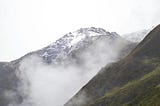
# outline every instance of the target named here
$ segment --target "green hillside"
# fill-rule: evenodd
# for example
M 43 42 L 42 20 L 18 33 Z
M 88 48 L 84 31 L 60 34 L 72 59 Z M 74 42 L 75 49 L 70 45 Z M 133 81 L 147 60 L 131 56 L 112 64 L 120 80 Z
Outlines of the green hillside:
M 145 75 L 141 78 L 138 80 L 134 80 L 136 81 L 129 82 L 125 85 L 123 87 L 117 88 L 116 87 L 112 89 L 105 94 L 106 95 L 100 98 L 101 99 L 96 100 L 96 102 L 89 106 L 92 106 L 127 106 L 160 106 L 160 67 L 159 65 L 156 69 L 149 73 Z

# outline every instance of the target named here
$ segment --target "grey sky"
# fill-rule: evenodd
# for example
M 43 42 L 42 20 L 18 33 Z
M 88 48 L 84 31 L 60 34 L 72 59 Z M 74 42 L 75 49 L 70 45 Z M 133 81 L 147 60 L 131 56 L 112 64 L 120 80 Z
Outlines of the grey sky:
M 150 28 L 160 23 L 160 0 L 0 0 L 0 61 L 10 61 L 15 59 L 31 51 L 39 49 L 49 44 L 70 31 L 76 30 L 82 27 L 90 27 L 92 26 L 97 27 L 101 27 L 109 31 L 115 31 L 121 34 L 132 32 L 137 30 L 146 29 Z

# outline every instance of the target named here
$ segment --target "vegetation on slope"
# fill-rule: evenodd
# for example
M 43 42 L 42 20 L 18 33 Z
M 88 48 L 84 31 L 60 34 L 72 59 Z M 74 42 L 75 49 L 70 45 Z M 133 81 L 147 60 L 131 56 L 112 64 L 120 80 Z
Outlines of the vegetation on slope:
M 141 78 L 138 80 L 133 81 L 128 83 L 122 87 L 118 88 L 114 88 L 106 93 L 104 96 L 97 100 L 94 104 L 90 105 L 91 106 L 126 106 L 160 106 L 160 66 L 156 68 L 156 69 L 149 73 L 145 75 Z

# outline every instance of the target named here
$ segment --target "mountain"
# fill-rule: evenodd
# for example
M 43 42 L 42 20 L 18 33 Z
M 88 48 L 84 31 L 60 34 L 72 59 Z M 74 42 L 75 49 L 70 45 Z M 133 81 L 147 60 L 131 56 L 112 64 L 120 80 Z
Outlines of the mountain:
M 119 42 L 122 45 L 119 50 L 125 47 L 122 47 L 128 45 L 129 49 L 131 47 L 132 49 L 136 44 L 137 43 L 133 43 L 126 40 L 122 38 L 115 32 L 108 32 L 101 28 L 96 28 L 92 27 L 90 28 L 82 28 L 72 33 L 71 32 L 65 35 L 61 38 L 57 40 L 48 46 L 39 50 L 35 52 L 37 54 L 45 60 L 45 62 L 50 63 L 56 63 L 57 61 L 61 61 L 61 62 L 65 60 L 69 55 L 73 57 L 73 53 L 75 56 L 75 51 L 79 51 L 79 55 L 82 50 L 83 53 L 85 48 L 88 49 L 93 45 L 96 47 L 99 44 L 96 44 L 101 42 L 105 44 L 103 45 L 110 45 L 111 47 L 118 44 Z M 115 42 L 115 44 L 111 45 L 109 43 L 111 42 Z M 83 47 L 83 51 L 82 49 Z M 130 44 L 130 47 L 129 46 Z
M 108 60 L 112 60 L 107 57 L 113 57 L 112 61 L 113 60 L 116 61 L 116 60 L 124 57 L 138 44 L 127 40 L 126 40 L 119 35 L 115 32 L 108 32 L 101 28 L 96 28 L 92 27 L 90 28 L 82 28 L 76 31 L 72 32 L 69 33 L 65 35 L 51 44 L 39 50 L 31 52 L 20 58 L 11 62 L 13 64 L 18 64 L 24 59 L 35 55 L 41 58 L 42 58 L 45 63 L 57 65 L 58 64 L 68 64 L 68 62 L 71 64 L 76 63 L 84 63 L 79 61 L 83 60 L 84 61 L 85 56 L 82 56 L 88 54 L 90 55 L 88 56 L 93 56 L 94 53 L 100 60 L 101 57 L 103 61 L 104 59 Z M 110 54 L 112 54 L 110 56 L 106 56 L 105 53 Z M 118 54 L 119 52 L 120 54 L 120 55 Z M 94 60 L 97 61 L 99 60 Z
M 31 52 L 20 58 L 10 62 L 0 62 L 0 105 L 2 106 L 6 106 L 11 103 L 16 106 L 18 105 L 16 104 L 21 104 L 27 96 L 27 95 L 22 92 L 19 88 L 21 84 L 23 79 L 19 75 L 19 73 L 23 73 L 25 71 L 20 69 L 21 63 L 26 59 L 36 55 L 37 56 L 41 58 L 45 64 L 56 66 L 65 66 L 74 65 L 79 68 L 83 71 L 85 72 L 84 68 L 85 69 L 90 69 L 92 74 L 91 74 L 93 78 L 94 74 L 93 73 L 99 72 L 98 71 L 98 69 L 102 67 L 107 63 L 111 63 L 119 60 L 125 57 L 137 44 L 138 43 L 133 43 L 124 39 L 114 32 L 108 32 L 101 28 L 96 28 L 92 27 L 90 28 L 82 28 L 72 33 L 71 32 L 65 35 L 64 36 L 48 46 L 36 51 Z M 91 70 L 90 65 L 96 64 L 95 66 L 91 68 L 97 71 L 95 71 Z M 30 67 L 32 66 L 28 66 L 26 67 Z
M 102 36 L 109 37 L 114 37 L 118 35 L 115 35 L 109 32 L 106 32 L 104 29 L 100 28 L 96 28 L 92 27 L 90 28 L 82 28 L 72 33 L 71 32 L 65 35 L 61 38 L 57 40 L 53 43 L 46 47 L 38 51 L 38 54 L 48 62 L 56 61 L 57 58 L 63 58 L 69 54 L 72 50 L 78 49 L 85 45 L 86 44 L 88 44 L 92 42 L 98 38 Z
M 108 65 L 100 70 L 98 74 L 93 78 L 72 98 L 63 106 L 160 106 L 159 97 L 160 99 L 160 47 L 159 49 L 160 41 L 160 25 L 159 25 L 151 31 L 139 44 L 130 54 L 123 59 L 108 66 Z
M 116 40 L 119 39 L 119 42 L 123 41 L 125 43 L 131 44 L 131 43 L 136 45 L 136 43 L 133 43 L 124 39 L 119 35 L 115 32 L 108 32 L 101 28 L 89 27 L 91 28 L 82 28 L 76 31 L 72 32 L 69 33 L 60 38 L 51 44 L 41 49 L 27 54 L 20 59 L 22 59 L 26 57 L 31 55 L 35 55 L 35 54 L 44 59 L 45 62 L 50 63 L 55 62 L 61 58 L 65 59 L 71 52 L 77 50 L 86 46 L 92 45 L 95 41 L 98 42 L 97 40 L 100 40 L 105 39 L 110 41 L 111 42 L 116 42 L 112 40 Z M 107 41 L 106 43 L 108 43 Z

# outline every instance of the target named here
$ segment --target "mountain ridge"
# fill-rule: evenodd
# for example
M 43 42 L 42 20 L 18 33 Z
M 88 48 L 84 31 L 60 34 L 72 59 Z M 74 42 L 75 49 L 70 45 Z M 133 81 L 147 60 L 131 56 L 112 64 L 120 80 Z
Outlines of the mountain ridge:
M 86 40 L 86 43 L 88 38 L 89 41 L 90 39 L 89 43 L 93 38 L 93 41 L 97 38 L 102 36 L 107 37 L 113 38 L 118 37 L 120 37 L 120 35 L 119 35 L 115 32 L 109 32 L 105 30 L 102 28 L 89 27 L 87 28 L 81 28 L 73 32 L 70 32 L 66 34 L 65 35 L 58 39 L 54 42 L 45 47 L 41 48 L 43 49 L 36 50 L 32 52 L 28 53 L 21 57 L 20 58 L 20 59 L 24 57 L 28 57 L 26 56 L 34 54 L 36 51 L 36 55 L 37 54 L 45 60 L 47 61 L 45 62 L 51 63 L 53 59 L 54 61 L 58 55 L 66 55 L 74 49 L 76 48 L 76 49 L 80 48 L 77 46 L 82 46 L 84 45 L 80 45 L 80 43 Z

